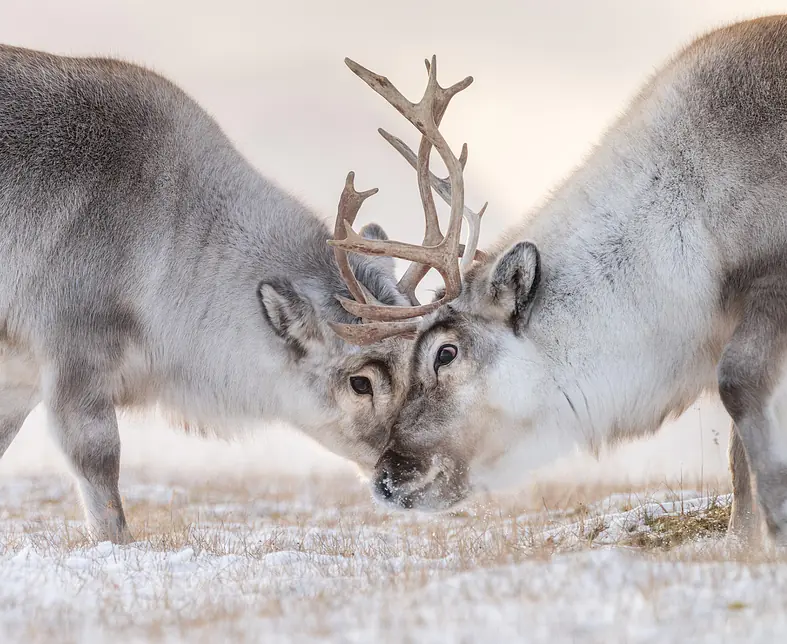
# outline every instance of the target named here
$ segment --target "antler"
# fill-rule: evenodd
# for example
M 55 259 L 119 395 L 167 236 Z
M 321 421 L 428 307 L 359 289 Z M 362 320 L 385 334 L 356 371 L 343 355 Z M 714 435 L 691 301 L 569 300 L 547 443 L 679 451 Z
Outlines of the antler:
M 383 131 L 380 132 L 408 161 L 417 171 L 419 191 L 424 209 L 425 229 L 423 246 L 394 241 L 364 239 L 353 230 L 351 225 L 367 193 L 355 194 L 350 175 L 341 198 L 334 239 L 329 242 L 335 249 L 342 274 L 355 301 L 340 297 L 339 301 L 346 310 L 362 319 L 375 320 L 373 324 L 351 325 L 333 325 L 335 331 L 349 341 L 365 344 L 394 335 L 413 332 L 418 324 L 412 319 L 433 311 L 458 296 L 461 290 L 461 270 L 470 265 L 476 255 L 480 218 L 486 206 L 477 214 L 464 207 L 463 171 L 467 158 L 467 148 L 465 144 L 459 159 L 454 155 L 438 128 L 451 98 L 472 84 L 471 76 L 445 89 L 437 83 L 436 56 L 430 61 L 425 61 L 429 79 L 424 95 L 418 103 L 410 102 L 385 78 L 348 59 L 344 59 L 349 68 L 412 123 L 423 134 L 417 157 L 403 142 Z M 395 257 L 413 262 L 399 282 L 399 289 L 409 297 L 414 306 L 389 306 L 369 302 L 349 267 L 346 252 Z M 431 267 L 441 274 L 445 284 L 444 295 L 437 301 L 422 305 L 416 300 L 415 289 Z M 433 186 L 450 205 L 450 218 L 445 236 L 441 233 L 432 191 Z M 447 179 L 439 179 L 428 169 L 432 146 L 437 150 L 448 170 Z M 459 243 L 463 215 L 471 228 L 466 249 Z M 355 210 L 347 208 L 349 190 L 361 199 L 352 200 Z M 459 255 L 464 255 L 461 267 L 457 261 Z M 352 211 L 350 216 L 342 214 L 345 209 Z
M 329 325 L 335 333 L 345 340 L 357 345 L 368 345 L 395 336 L 408 337 L 413 338 L 418 327 L 417 320 L 394 322 L 370 322 L 359 324 L 343 324 L 330 322 Z
M 460 244 L 460 255 L 463 259 L 460 265 L 460 270 L 463 274 L 471 265 L 473 260 L 482 261 L 486 258 L 486 253 L 477 249 L 481 219 L 488 205 L 487 201 L 477 213 L 464 206 L 463 215 L 470 229 L 468 237 L 467 247 L 474 250 L 473 254 L 465 252 L 465 246 Z M 402 140 L 379 127 L 378 132 L 395 150 L 399 152 L 414 169 L 418 171 L 418 157 Z M 429 177 L 431 186 L 446 203 L 450 205 L 451 201 L 450 177 L 440 178 L 429 171 Z M 459 159 L 462 169 L 466 166 L 468 155 L 467 144 L 464 144 Z M 403 282 L 400 281 L 400 289 Z
M 433 143 L 423 132 L 414 168 L 417 174 L 419 191 L 424 209 L 425 221 L 425 233 L 422 246 L 435 246 L 443 241 L 431 188 L 433 174 L 428 170 Z M 430 65 L 428 60 L 424 60 L 429 78 L 428 85 L 421 103 L 425 102 L 431 88 L 434 93 L 431 111 L 435 130 L 439 127 L 451 98 L 471 83 L 473 79 L 470 76 L 448 90 L 443 90 L 436 81 L 436 59 L 433 55 L 434 65 Z M 398 284 L 399 290 L 409 297 L 412 304 L 419 305 L 415 290 L 430 268 L 429 264 L 411 264 Z M 467 158 L 465 143 L 459 160 L 462 172 Z
M 474 258 L 482 259 L 485 255 L 477 250 L 480 221 L 487 204 L 477 213 L 464 206 L 464 168 L 467 161 L 467 144 L 463 145 L 459 159 L 454 155 L 438 128 L 451 99 L 474 82 L 470 76 L 450 87 L 441 87 L 437 81 L 437 59 L 433 55 L 431 62 L 425 61 L 429 79 L 423 96 L 418 103 L 409 102 L 389 80 L 346 58 L 345 63 L 362 80 L 384 98 L 422 133 L 417 155 L 399 139 L 380 129 L 380 134 L 415 168 L 418 178 L 418 188 L 424 209 L 425 231 L 422 246 L 387 240 L 364 239 L 353 230 L 352 225 L 364 200 L 378 191 L 356 192 L 353 184 L 354 172 L 348 175 L 339 203 L 334 238 L 327 243 L 333 245 L 340 271 L 354 299 L 337 298 L 345 309 L 363 320 L 364 324 L 332 324 L 334 331 L 346 340 L 358 344 L 368 344 L 396 335 L 413 335 L 418 325 L 416 318 L 437 309 L 460 294 L 462 272 L 471 265 Z M 395 257 L 413 262 L 398 283 L 399 290 L 408 296 L 413 306 L 387 306 L 377 302 L 355 277 L 347 259 L 347 252 Z M 431 268 L 435 268 L 441 275 L 445 284 L 444 294 L 438 301 L 420 305 L 414 291 Z M 451 212 L 445 236 L 441 233 L 432 188 L 451 206 Z M 440 179 L 428 169 L 432 147 L 436 148 L 448 171 L 448 177 Z M 467 221 L 470 229 L 466 249 L 460 242 L 463 216 Z M 458 256 L 462 257 L 461 265 L 457 261 Z
M 340 240 L 345 239 L 347 233 L 345 227 L 351 228 L 364 201 L 378 192 L 377 187 L 360 193 L 354 189 L 354 172 L 350 171 L 347 176 L 344 188 L 340 197 L 334 232 L 334 240 Z M 347 252 L 338 247 L 334 247 L 334 254 L 342 277 L 356 301 L 364 304 L 368 302 L 365 291 L 356 278 L 349 263 Z

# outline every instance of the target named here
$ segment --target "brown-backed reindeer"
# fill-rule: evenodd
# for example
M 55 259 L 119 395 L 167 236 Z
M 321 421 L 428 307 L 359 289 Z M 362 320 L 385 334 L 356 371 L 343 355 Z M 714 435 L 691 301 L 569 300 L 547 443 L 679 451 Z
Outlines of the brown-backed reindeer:
M 435 303 L 418 309 L 346 306 L 354 315 L 374 320 L 379 327 L 413 313 L 423 315 L 414 344 L 407 391 L 398 410 L 386 452 L 376 467 L 375 490 L 381 500 L 396 507 L 435 510 L 450 508 L 477 490 L 500 485 L 578 446 L 592 448 L 654 433 L 668 416 L 680 413 L 704 390 L 717 388 L 734 422 L 730 446 L 735 496 L 731 529 L 746 536 L 759 513 L 775 542 L 787 542 L 787 155 L 787 17 L 779 16 L 739 23 L 703 36 L 667 64 L 644 88 L 583 163 L 538 211 L 514 228 L 465 275 L 461 289 L 447 279 L 446 294 Z M 355 71 L 434 142 L 455 180 L 452 216 L 460 210 L 461 172 L 446 149 L 440 149 L 428 111 L 405 101 L 387 80 L 361 68 Z M 432 248 L 416 250 L 390 241 L 365 241 L 356 237 L 339 243 L 345 250 L 427 261 L 442 252 Z

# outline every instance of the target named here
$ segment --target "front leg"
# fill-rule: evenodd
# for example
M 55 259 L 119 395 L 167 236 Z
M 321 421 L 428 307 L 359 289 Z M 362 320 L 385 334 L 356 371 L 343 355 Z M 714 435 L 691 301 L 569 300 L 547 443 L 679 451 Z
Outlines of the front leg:
M 21 351 L 12 349 L 0 343 L 0 459 L 1 459 L 19 431 L 30 412 L 40 401 L 39 370 L 31 356 Z
M 127 527 L 118 487 L 120 464 L 120 441 L 115 410 L 111 399 L 101 393 L 100 382 L 83 369 L 72 368 L 60 369 L 46 376 L 44 398 L 50 426 L 78 479 L 89 533 L 92 538 L 98 541 L 109 540 L 118 543 L 129 543 L 132 539 Z

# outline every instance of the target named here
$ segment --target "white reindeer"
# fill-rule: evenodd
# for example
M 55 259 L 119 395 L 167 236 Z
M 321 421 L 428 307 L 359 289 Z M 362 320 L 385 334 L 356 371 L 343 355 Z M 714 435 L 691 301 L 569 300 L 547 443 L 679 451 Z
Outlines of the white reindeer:
M 418 327 L 407 385 L 385 454 L 376 467 L 375 488 L 378 498 L 397 507 L 437 510 L 451 507 L 477 490 L 498 486 L 579 446 L 591 449 L 654 433 L 668 416 L 679 414 L 705 390 L 717 389 L 734 422 L 729 446 L 735 498 L 730 529 L 747 537 L 759 513 L 776 542 L 787 542 L 787 377 L 787 16 L 775 16 L 739 23 L 701 37 L 666 65 L 644 88 L 584 162 L 537 212 L 515 227 L 464 276 L 461 291 L 454 280 L 433 308 L 346 306 L 357 315 L 377 321 L 372 335 L 383 336 L 386 321 L 427 313 Z M 383 78 L 356 66 L 356 72 L 418 127 L 425 139 L 439 145 L 428 106 L 436 102 L 433 83 L 417 107 L 407 101 Z M 358 238 L 337 242 L 342 249 L 429 261 L 438 251 Z M 461 210 L 461 171 L 450 163 L 456 199 L 453 216 Z
M 290 422 L 329 448 L 371 470 L 383 451 L 396 393 L 404 390 L 396 375 L 404 375 L 409 343 L 397 338 L 361 350 L 337 338 L 328 325 L 355 321 L 335 300 L 336 293 L 383 304 L 407 304 L 394 279 L 392 259 L 352 259 L 325 244 L 331 235 L 325 224 L 285 192 L 260 175 L 237 152 L 213 120 L 183 92 L 162 77 L 139 67 L 113 60 L 62 57 L 0 45 L 0 458 L 33 408 L 43 400 L 52 430 L 79 479 L 90 532 L 95 539 L 130 540 L 117 485 L 121 457 L 115 407 L 163 406 L 200 432 L 225 429 L 240 422 L 279 419 Z M 375 191 L 355 193 L 350 175 L 339 205 L 337 232 L 343 237 L 342 221 L 352 222 L 363 200 Z M 364 237 L 386 238 L 379 226 L 363 230 Z

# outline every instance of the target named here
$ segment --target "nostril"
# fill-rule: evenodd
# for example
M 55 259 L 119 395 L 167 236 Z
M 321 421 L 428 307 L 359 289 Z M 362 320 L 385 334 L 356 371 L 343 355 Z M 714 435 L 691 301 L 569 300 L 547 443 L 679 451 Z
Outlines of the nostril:
M 379 499 L 392 502 L 396 498 L 396 502 L 406 508 L 412 506 L 412 501 L 408 500 L 407 490 L 421 475 L 417 462 L 414 458 L 406 456 L 388 449 L 378 461 L 376 468 L 376 477 L 374 483 L 375 494 Z
M 376 479 L 375 486 L 376 491 L 379 496 L 387 500 L 393 496 L 393 492 L 390 475 L 387 471 L 383 471 Z

